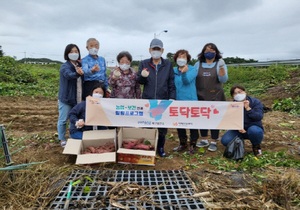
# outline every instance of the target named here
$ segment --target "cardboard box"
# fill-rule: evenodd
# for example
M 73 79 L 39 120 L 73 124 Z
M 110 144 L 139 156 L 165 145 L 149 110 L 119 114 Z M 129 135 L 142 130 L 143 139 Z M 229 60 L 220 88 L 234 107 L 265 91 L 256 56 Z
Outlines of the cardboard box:
M 82 140 L 74 139 L 68 139 L 67 143 L 63 151 L 63 154 L 66 154 L 77 155 L 76 164 L 91 164 L 107 162 L 116 162 L 116 152 L 103 153 L 97 154 L 81 154 L 84 149 L 90 146 L 92 146 L 96 147 L 102 145 L 103 145 L 108 142 L 114 143 L 116 147 L 116 132 L 115 128 L 110 130 L 100 130 L 84 131 L 83 134 L 83 138 Z
M 131 164 L 146 165 L 155 166 L 155 161 L 157 145 L 158 135 L 158 130 L 156 129 L 130 128 L 122 128 L 119 130 L 118 137 L 118 149 L 117 151 L 118 163 Z M 121 148 L 123 140 L 128 141 L 128 140 L 141 139 L 139 138 L 144 138 L 150 142 L 153 147 L 154 145 L 154 149 L 153 151 L 130 149 Z

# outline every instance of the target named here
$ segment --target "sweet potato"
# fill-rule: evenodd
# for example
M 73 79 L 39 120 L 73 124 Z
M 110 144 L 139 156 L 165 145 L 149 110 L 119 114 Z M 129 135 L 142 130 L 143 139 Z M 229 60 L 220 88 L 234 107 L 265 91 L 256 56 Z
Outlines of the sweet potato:
M 131 149 L 135 147 L 134 146 L 137 144 L 135 143 L 130 142 L 126 144 L 123 143 L 123 148 L 127 149 Z
M 103 146 L 102 148 L 108 151 L 115 151 L 115 145 L 112 143 L 108 142 L 104 145 Z
M 151 145 L 139 144 L 134 146 L 135 149 L 148 150 L 152 150 L 153 148 L 153 146 Z
M 97 152 L 96 151 L 95 147 L 91 146 L 90 146 L 86 149 L 88 149 L 93 153 Z
M 109 152 L 109 151 L 102 149 L 96 149 L 96 153 L 104 153 Z
M 84 151 L 84 153 L 88 153 L 86 152 L 91 153 L 92 153 L 90 149 L 86 148 Z
M 143 143 L 144 139 L 145 138 L 140 138 L 142 139 L 138 139 L 129 141 L 123 141 L 122 146 L 123 148 L 130 149 L 134 148 L 135 145 L 138 145 Z
M 115 150 L 115 144 L 110 142 L 107 142 L 105 145 L 101 145 L 96 147 L 90 146 L 84 149 L 84 152 L 83 150 L 82 154 L 86 154 L 101 153 L 114 152 Z
M 142 139 L 138 139 L 129 141 L 123 141 L 124 144 L 134 143 L 135 144 L 139 144 L 143 143 L 144 139 L 145 138 L 140 138 Z

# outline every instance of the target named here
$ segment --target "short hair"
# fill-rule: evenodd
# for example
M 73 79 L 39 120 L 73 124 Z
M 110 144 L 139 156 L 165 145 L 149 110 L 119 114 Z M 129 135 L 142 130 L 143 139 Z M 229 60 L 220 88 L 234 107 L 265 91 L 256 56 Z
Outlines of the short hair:
M 245 89 L 242 85 L 236 84 L 237 85 L 233 85 L 230 90 L 230 94 L 232 97 L 236 88 L 243 90 L 244 92 L 245 90 Z
M 79 55 L 78 60 L 82 59 L 81 58 L 80 51 L 77 45 L 73 44 L 68 44 L 65 49 L 64 55 L 64 59 L 68 61 L 70 60 L 68 56 L 68 55 L 74 47 L 76 47 L 78 51 Z
M 132 59 L 132 58 L 131 54 L 127 51 L 124 51 L 120 52 L 117 56 L 117 58 L 116 58 L 119 63 L 120 61 L 123 57 L 126 57 L 131 63 Z
M 186 54 L 187 58 L 187 63 L 190 62 L 191 58 L 191 56 L 187 50 L 181 49 L 182 50 L 178 50 L 173 57 L 175 64 L 177 60 L 177 58 L 180 56 L 178 55 L 185 54 Z
M 105 81 L 100 80 L 99 82 L 94 85 L 91 91 L 90 95 L 92 96 L 93 95 L 93 91 L 98 88 L 101 88 L 102 89 L 104 93 L 103 98 L 107 97 L 106 96 L 106 88 L 104 82 Z
M 205 51 L 207 46 L 210 46 L 210 48 L 216 51 L 215 61 L 218 61 L 221 57 L 222 59 L 221 53 L 218 49 L 216 45 L 213 43 L 207 43 L 203 48 L 201 52 L 198 55 L 198 60 L 202 62 L 205 62 L 206 60 L 204 54 Z
M 88 43 L 91 41 L 97 41 L 99 45 L 100 45 L 99 41 L 97 39 L 93 38 L 89 38 L 86 43 L 86 46 L 88 46 Z

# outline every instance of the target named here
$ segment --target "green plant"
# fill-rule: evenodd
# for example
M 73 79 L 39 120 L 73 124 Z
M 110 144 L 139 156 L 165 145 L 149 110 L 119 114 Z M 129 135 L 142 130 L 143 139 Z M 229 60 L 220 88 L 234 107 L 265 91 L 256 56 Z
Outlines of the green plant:
M 16 170 L 27 169 L 31 169 L 33 168 L 28 168 L 28 166 L 30 166 L 40 164 L 47 162 L 48 161 L 44 161 L 42 162 L 36 162 L 24 164 L 14 165 L 8 166 L 4 168 L 0 168 L 0 171 L 9 171 Z
M 200 158 L 205 155 L 206 152 L 199 154 L 198 153 L 191 155 L 186 152 L 185 152 L 181 155 L 183 159 L 184 161 L 185 159 L 185 163 L 186 169 L 191 169 L 189 168 L 193 169 L 198 168 L 200 164 L 202 164 L 205 162 Z
M 262 156 L 258 158 L 251 154 L 246 155 L 242 161 L 237 162 L 233 160 L 224 158 L 221 153 L 218 157 L 208 158 L 207 159 L 208 163 L 217 166 L 219 170 L 232 171 L 232 170 L 245 171 L 251 171 L 255 169 L 262 168 L 266 168 L 267 166 L 284 167 L 299 168 L 300 166 L 300 161 L 296 160 L 293 156 L 289 156 L 286 154 L 287 150 L 283 150 L 278 152 L 274 152 L 265 151 Z
M 43 133 L 43 135 L 37 134 L 33 134 L 31 135 L 31 139 L 36 141 L 36 140 L 40 143 L 53 142 L 52 139 L 53 141 L 53 137 L 47 135 L 47 133 Z
M 172 133 L 165 136 L 167 137 L 164 138 L 169 139 L 174 139 L 174 137 Z
M 13 123 L 11 122 L 7 125 L 6 130 L 6 139 L 9 143 L 9 150 L 11 155 L 12 155 L 31 145 L 25 145 L 24 146 L 23 141 L 27 139 L 28 135 L 24 137 L 19 138 L 15 138 L 9 135 L 10 131 L 10 125 Z M 4 152 L 1 148 L 2 148 L 2 143 L 0 143 L 0 156 L 0 160 L 4 158 L 5 156 Z M 2 142 L 2 135 L 0 135 L 0 142 Z M 17 148 L 17 149 L 13 151 L 12 151 L 16 146 Z
M 279 82 L 284 80 L 289 77 L 289 73 L 292 69 L 288 66 L 282 66 L 280 65 L 276 66 L 274 65 L 267 68 L 245 67 L 228 67 L 228 81 L 223 84 L 224 90 L 226 97 L 231 97 L 229 91 L 231 87 L 235 84 L 240 84 L 244 86 L 249 94 L 255 96 L 265 93 L 268 89 L 268 88 L 273 86 Z
M 276 110 L 280 111 L 289 112 L 291 114 L 296 115 L 300 114 L 300 98 L 299 96 L 294 99 L 294 100 L 291 98 L 287 98 L 280 101 L 278 100 L 274 100 L 273 105 L 273 109 Z
M 291 125 L 284 123 L 280 123 L 279 126 L 289 127 L 290 128 L 295 129 L 293 125 Z
M 10 57 L 0 57 L 0 95 L 13 96 L 18 96 L 33 95 L 31 96 L 39 95 L 49 97 L 57 97 L 58 90 L 59 84 L 59 71 L 60 65 L 58 64 L 43 65 L 33 64 L 20 64 Z
M 14 138 L 10 136 L 9 135 L 10 132 L 9 127 L 11 124 L 11 122 L 10 122 L 7 127 L 7 131 L 5 136 L 9 136 L 5 139 L 10 143 L 9 150 L 9 151 L 13 150 L 17 145 L 18 147 L 18 148 L 12 152 L 10 152 L 10 155 L 12 155 L 16 153 L 30 145 L 23 145 L 23 141 L 26 139 L 28 135 L 24 137 L 18 138 Z M 27 167 L 38 164 L 41 164 L 48 161 L 44 161 L 42 162 L 36 162 L 23 164 L 15 165 L 11 165 L 4 168 L 0 168 L 0 171 L 8 171 L 26 169 L 32 169 Z M 1 132 L 0 139 L 0 159 L 3 159 L 5 156 L 4 152 L 2 149 L 2 139 L 3 137 Z
M 300 140 L 300 137 L 299 139 L 298 135 L 291 135 L 290 137 L 291 139 Z

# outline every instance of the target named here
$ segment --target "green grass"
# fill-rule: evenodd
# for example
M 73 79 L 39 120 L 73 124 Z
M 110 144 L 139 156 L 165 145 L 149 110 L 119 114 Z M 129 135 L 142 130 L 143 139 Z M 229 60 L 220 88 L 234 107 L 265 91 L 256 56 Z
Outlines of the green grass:
M 243 161 L 239 162 L 238 162 L 234 160 L 224 158 L 220 153 L 218 157 L 208 158 L 207 159 L 208 163 L 215 166 L 220 170 L 231 171 L 235 170 L 242 171 L 249 171 L 251 172 L 256 169 L 259 169 L 269 167 L 267 166 L 281 167 L 300 168 L 300 161 L 294 159 L 294 157 L 292 156 L 287 155 L 287 150 L 283 150 L 278 152 L 274 152 L 264 151 L 264 155 L 258 158 L 257 158 L 252 154 L 245 155 Z
M 59 81 L 59 71 L 60 65 L 56 64 L 45 65 L 33 64 L 20 64 L 12 58 L 8 57 L 0 57 L 0 95 L 7 96 L 36 96 L 57 97 L 58 93 Z
M 52 98 L 56 98 L 58 96 L 59 84 L 59 74 L 60 64 L 51 64 L 47 65 L 35 64 L 21 64 L 10 57 L 0 57 L 0 95 L 5 96 L 43 96 Z M 230 98 L 230 89 L 233 85 L 238 84 L 243 85 L 251 96 L 257 97 L 262 96 L 270 88 L 287 79 L 292 71 L 299 70 L 297 67 L 289 66 L 274 65 L 266 68 L 246 67 L 228 67 L 228 76 L 229 78 L 227 82 L 223 84 L 225 94 L 227 98 Z M 285 108 L 286 103 L 277 101 L 276 109 L 283 111 L 290 111 L 294 114 L 299 113 L 300 108 L 299 99 L 294 99 L 297 100 L 293 102 L 287 101 L 290 105 L 293 105 L 292 111 Z M 292 91 L 290 86 L 286 85 L 287 91 Z M 106 76 L 109 76 L 110 71 L 108 71 Z M 293 90 L 300 87 L 293 87 Z
M 298 95 L 294 100 L 291 98 L 287 98 L 280 101 L 279 100 L 275 100 L 273 105 L 273 109 L 276 110 L 288 112 L 291 114 L 295 115 L 299 115 L 300 113 L 300 98 Z
M 253 96 L 257 96 L 266 92 L 268 88 L 275 86 L 279 82 L 286 80 L 289 76 L 289 72 L 295 70 L 295 68 L 288 66 L 282 66 L 280 65 L 276 66 L 274 65 L 266 68 L 246 67 L 238 67 L 240 68 L 232 67 L 228 67 L 228 80 L 224 85 L 223 83 L 224 90 L 226 97 L 230 97 L 230 89 L 233 85 L 238 84 L 243 85 L 248 93 Z

